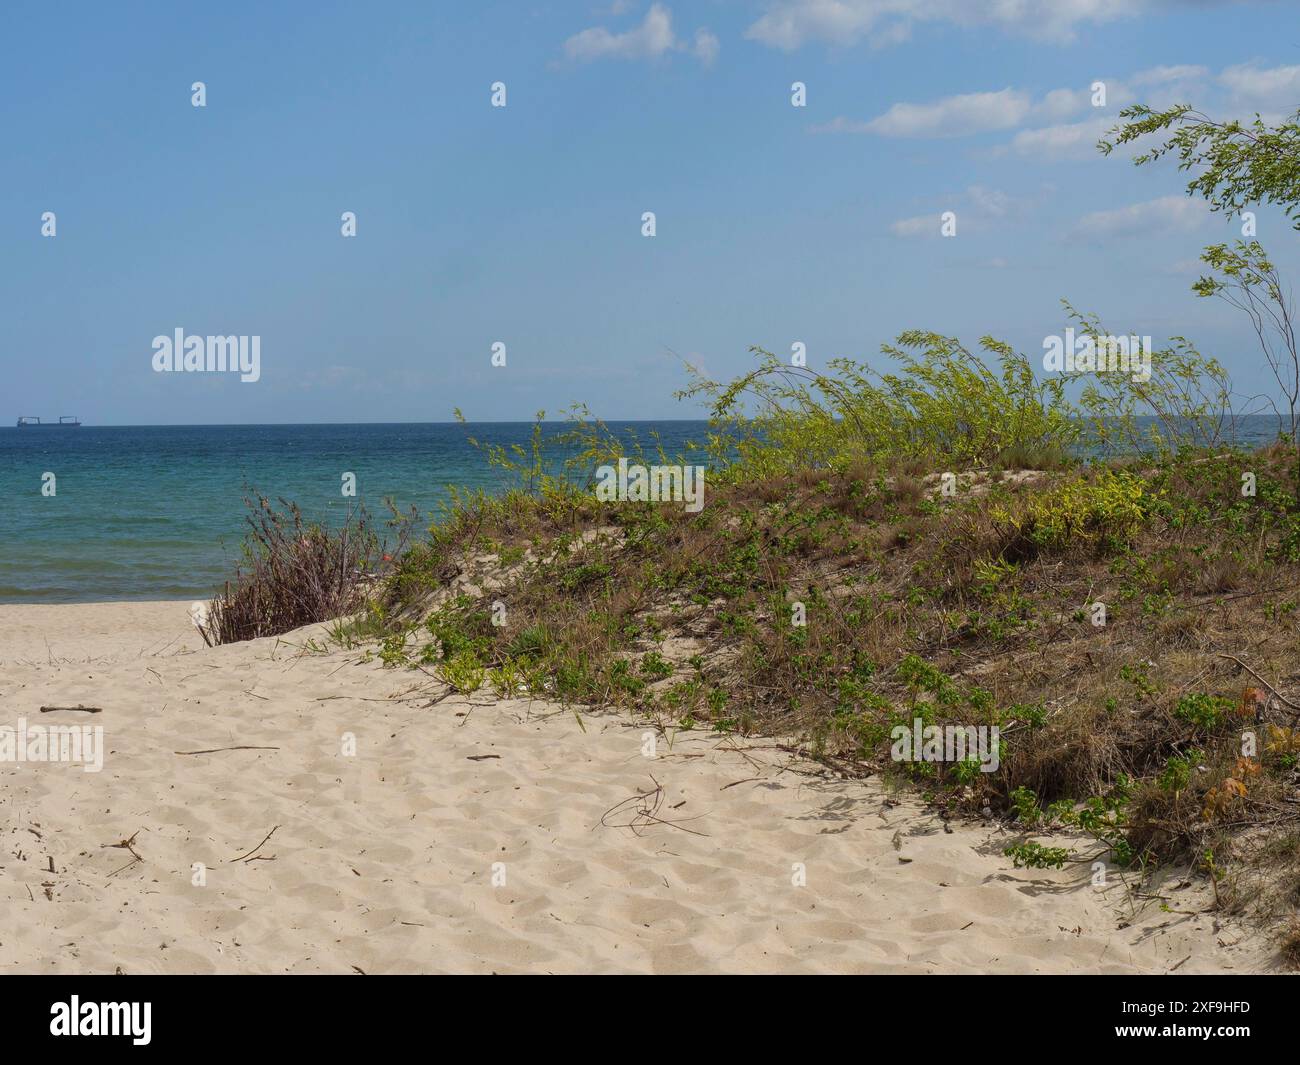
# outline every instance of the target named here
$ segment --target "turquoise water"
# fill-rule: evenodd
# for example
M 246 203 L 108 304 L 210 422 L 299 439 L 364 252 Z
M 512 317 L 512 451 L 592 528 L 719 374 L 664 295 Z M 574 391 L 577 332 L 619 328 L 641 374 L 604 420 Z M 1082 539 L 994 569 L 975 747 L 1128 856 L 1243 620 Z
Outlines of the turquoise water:
M 490 423 L 474 425 L 440 424 L 159 427 L 0 428 L 0 602 L 73 602 L 194 598 L 208 595 L 233 572 L 244 530 L 244 486 L 298 503 L 306 515 L 321 520 L 340 520 L 358 500 L 377 516 L 386 513 L 385 496 L 405 510 L 414 505 L 424 515 L 434 514 L 451 484 L 491 490 L 503 482 L 467 440 L 528 444 L 531 423 Z M 611 423 L 611 429 L 635 432 L 645 443 L 656 430 L 670 454 L 687 439 L 703 440 L 704 422 Z M 344 472 L 357 475 L 357 499 L 344 498 L 341 491 Z M 43 475 L 54 473 L 55 495 L 42 495 Z
M 359 500 L 379 518 L 385 514 L 384 498 L 431 517 L 446 498 L 448 484 L 492 490 L 504 482 L 467 439 L 528 446 L 532 423 L 485 423 L 476 425 L 430 424 L 154 427 L 0 428 L 0 602 L 71 602 L 195 598 L 208 595 L 233 573 L 244 531 L 246 489 L 297 502 L 308 518 L 340 521 Z M 635 434 L 648 447 L 655 432 L 671 456 L 689 440 L 703 441 L 706 427 L 702 421 L 610 423 L 616 431 Z M 1236 433 L 1243 443 L 1264 443 L 1276 436 L 1275 418 L 1245 418 Z M 345 498 L 340 491 L 345 471 L 357 475 L 357 498 Z M 55 495 L 42 495 L 43 475 L 54 473 Z

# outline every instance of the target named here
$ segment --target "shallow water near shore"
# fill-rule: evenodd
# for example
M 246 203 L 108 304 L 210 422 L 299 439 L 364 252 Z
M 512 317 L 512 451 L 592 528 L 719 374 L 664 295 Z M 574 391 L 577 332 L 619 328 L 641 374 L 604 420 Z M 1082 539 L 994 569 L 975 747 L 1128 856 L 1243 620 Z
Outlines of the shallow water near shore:
M 189 598 L 210 595 L 234 570 L 244 532 L 244 498 L 249 489 L 297 503 L 309 519 L 340 522 L 358 501 L 380 520 L 388 513 L 383 500 L 430 518 L 447 498 L 448 485 L 493 490 L 505 482 L 468 441 L 529 446 L 532 423 L 436 424 L 401 424 L 34 428 L 0 428 L 0 497 L 5 501 L 0 526 L 0 602 L 76 602 Z M 611 430 L 633 434 L 651 451 L 656 433 L 670 455 L 688 439 L 703 440 L 706 424 L 698 421 L 610 422 Z M 341 494 L 344 473 L 356 474 L 356 499 Z M 53 472 L 55 495 L 42 494 L 43 477 Z M 557 423 L 547 426 L 548 436 L 565 428 Z

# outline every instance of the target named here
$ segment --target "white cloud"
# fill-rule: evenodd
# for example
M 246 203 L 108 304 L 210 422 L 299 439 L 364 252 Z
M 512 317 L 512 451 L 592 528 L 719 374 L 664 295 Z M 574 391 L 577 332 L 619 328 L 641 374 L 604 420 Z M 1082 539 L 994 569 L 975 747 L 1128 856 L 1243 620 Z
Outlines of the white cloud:
M 957 216 L 957 223 L 960 231 L 987 229 L 990 222 L 996 219 L 1005 219 L 1023 214 L 1029 201 L 1018 199 L 1004 192 L 979 185 L 971 185 L 960 195 L 953 198 L 955 202 L 931 213 L 900 219 L 890 224 L 889 231 L 900 238 L 937 237 L 941 235 L 942 213 L 951 209 Z
M 656 59 L 674 51 L 689 52 L 707 66 L 715 59 L 720 47 L 717 37 L 706 29 L 697 29 L 693 43 L 681 42 L 673 31 L 671 10 L 656 2 L 650 8 L 641 24 L 621 33 L 614 33 L 604 27 L 591 27 L 572 36 L 563 43 L 566 58 L 580 63 L 602 59 Z
M 1263 68 L 1251 63 L 1227 68 L 1214 78 L 1206 67 L 1189 65 L 1159 66 L 1135 73 L 1125 82 L 1107 80 L 1107 109 L 1096 117 L 1017 132 L 1008 146 L 1011 153 L 1045 162 L 1099 158 L 1096 142 L 1120 122 L 1115 110 L 1138 100 L 1159 110 L 1180 103 L 1192 103 L 1216 115 L 1223 109 L 1265 109 L 1271 106 L 1289 112 L 1300 103 L 1300 66 Z M 1069 103 L 1059 90 L 1048 94 L 1034 109 L 1034 117 L 1044 117 L 1053 110 L 1052 101 L 1059 100 L 1064 111 Z M 1131 156 L 1141 149 L 1140 143 L 1117 148 L 1118 153 Z M 1222 101 L 1222 89 L 1227 89 L 1231 100 Z M 1264 118 L 1277 117 L 1266 112 Z M 1077 95 L 1069 98 L 1078 103 Z
M 1229 67 L 1222 71 L 1217 80 L 1230 94 L 1235 105 L 1259 109 L 1279 109 L 1288 113 L 1293 112 L 1300 103 L 1300 65 L 1261 68 L 1253 62 Z
M 1147 236 L 1169 233 L 1190 232 L 1202 225 L 1210 215 L 1209 207 L 1204 201 L 1180 195 L 1171 195 L 1153 200 L 1109 210 L 1093 212 L 1080 219 L 1074 227 L 1075 234 L 1086 237 Z
M 1134 75 L 1131 80 L 1134 85 L 1161 85 L 1178 82 L 1203 81 L 1210 73 L 1206 67 L 1189 65 L 1168 65 L 1151 68 Z
M 595 27 L 584 30 L 566 40 L 564 47 L 568 58 L 576 60 L 592 60 L 602 58 L 651 58 L 659 56 L 673 47 L 675 40 L 671 25 L 671 11 L 658 4 L 653 4 L 641 25 L 631 30 L 616 34 L 602 27 Z
M 1052 88 L 1036 99 L 1027 89 L 1009 87 L 997 92 L 973 92 L 920 104 L 903 101 L 865 122 L 842 116 L 813 128 L 814 133 L 873 133 L 885 137 L 958 137 L 1045 122 L 1049 126 L 1020 135 L 1009 148 L 1024 156 L 1047 148 L 1069 148 L 1071 160 L 1090 155 L 1098 139 L 1091 134 L 1116 125 L 1119 109 L 1139 100 L 1158 109 L 1189 100 L 1203 99 L 1210 82 L 1210 71 L 1202 66 L 1184 64 L 1140 70 L 1129 78 L 1092 77 L 1077 87 Z M 1218 78 L 1240 94 L 1255 94 L 1256 99 L 1300 98 L 1300 65 L 1265 70 L 1245 65 L 1225 70 Z M 1092 107 L 1096 82 L 1105 87 L 1104 108 Z M 1109 123 L 1098 116 L 1109 116 Z
M 868 133 L 894 137 L 949 137 L 1012 129 L 1031 120 L 1058 121 L 1091 109 L 1092 90 L 1090 85 L 1085 88 L 1062 88 L 1051 90 L 1036 102 L 1027 91 L 1006 88 L 1000 91 L 956 95 L 928 103 L 899 102 L 874 120 L 858 121 L 842 116 L 813 128 L 813 132 Z M 1107 84 L 1109 109 L 1113 110 L 1129 99 L 1130 91 L 1116 81 Z
M 1116 119 L 1099 117 L 1072 123 L 1019 131 L 1011 141 L 1010 148 L 1016 154 L 1043 162 L 1060 161 L 1071 161 L 1099 156 L 1095 145 L 1115 123 Z
M 916 216 L 892 222 L 889 229 L 894 235 L 905 238 L 936 236 L 940 235 L 941 220 L 938 213 Z
M 861 125 L 861 131 L 892 137 L 947 137 L 1014 128 L 1025 120 L 1032 107 L 1028 94 L 1007 88 L 997 92 L 974 93 L 949 97 L 928 104 L 897 103 L 882 115 Z
M 1205 66 L 1180 65 L 1156 67 L 1140 71 L 1125 81 L 1101 76 L 1079 86 L 1051 89 L 1036 100 L 1028 91 L 1009 87 L 1000 91 L 956 95 L 928 103 L 899 102 L 875 119 L 861 121 L 841 116 L 813 128 L 813 132 L 868 133 L 896 137 L 948 137 L 1011 129 L 1035 123 L 1049 123 L 1042 128 L 1022 130 L 1005 149 L 1026 157 L 1040 155 L 1050 159 L 1079 159 L 1094 156 L 1096 141 L 1118 122 L 1118 109 L 1140 100 L 1158 108 L 1202 96 L 1211 76 Z M 1295 95 L 1300 96 L 1300 67 L 1263 71 L 1253 68 L 1231 68 L 1223 74 L 1243 91 L 1278 93 L 1289 88 L 1292 75 L 1298 81 Z M 1104 108 L 1093 107 L 1095 82 L 1105 86 Z
M 867 133 L 872 132 L 870 122 L 854 120 L 841 116 L 827 122 L 812 126 L 809 131 L 813 133 Z
M 967 194 L 969 199 L 979 213 L 985 216 L 996 217 L 1005 217 L 1015 204 L 1014 199 L 1007 194 L 1000 191 L 977 185 L 968 187 Z
M 1074 115 L 1089 106 L 1092 94 L 1090 89 L 1074 89 L 1063 88 L 1049 91 L 1033 109 L 1033 118 L 1047 120 L 1060 120 Z
M 1110 78 L 1099 79 L 1106 85 L 1106 107 L 1099 110 L 1091 108 L 1091 90 L 1053 90 L 1034 109 L 1033 118 L 1042 119 L 1091 112 L 1091 116 L 1072 122 L 1059 122 L 1040 128 L 1025 129 L 1015 135 L 1007 148 L 1015 154 L 1042 162 L 1067 161 L 1100 158 L 1095 144 L 1119 123 L 1118 110 L 1139 100 L 1159 110 L 1177 103 L 1203 99 L 1211 81 L 1210 71 L 1203 66 L 1172 65 L 1156 67 L 1134 73 L 1124 81 Z M 1117 148 L 1119 155 L 1135 155 L 1140 147 L 1132 145 Z
M 701 28 L 696 31 L 692 48 L 692 52 L 696 58 L 706 65 L 710 65 L 716 58 L 720 50 L 720 44 L 718 38 L 707 29 Z
M 969 0 L 774 0 L 763 15 L 747 28 L 746 37 L 789 52 L 813 41 L 845 46 L 867 41 L 880 46 L 905 39 L 917 23 L 944 22 L 965 25 L 988 25 L 1033 37 L 1070 41 L 1078 24 L 1109 22 L 1138 14 L 1156 4 L 1159 0 L 996 0 L 990 3 L 973 3 Z
M 1129 87 L 1117 87 L 1110 102 L 1119 106 L 1139 101 L 1155 109 L 1160 110 L 1182 103 L 1204 102 L 1213 88 L 1211 73 L 1206 67 L 1189 65 L 1155 66 L 1131 76 Z

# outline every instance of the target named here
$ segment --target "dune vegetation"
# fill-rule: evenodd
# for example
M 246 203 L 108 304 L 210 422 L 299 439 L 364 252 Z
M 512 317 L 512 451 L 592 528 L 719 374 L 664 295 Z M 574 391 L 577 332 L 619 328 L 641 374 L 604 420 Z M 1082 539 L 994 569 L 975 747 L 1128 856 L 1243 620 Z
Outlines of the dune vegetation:
M 1211 879 L 1219 907 L 1276 924 L 1283 954 L 1300 963 L 1300 488 L 1297 412 L 1300 372 L 1283 284 L 1257 242 L 1209 247 L 1197 295 L 1225 298 L 1248 313 L 1279 387 L 1276 441 L 1261 449 L 1238 445 L 1242 405 L 1223 366 L 1179 336 L 1151 354 L 1151 375 L 1084 369 L 1044 378 L 1028 357 L 987 336 L 974 349 L 951 337 L 914 330 L 884 349 L 886 371 L 846 359 L 814 371 L 757 348 L 754 370 L 729 383 L 695 377 L 682 397 L 708 404 L 712 430 L 681 456 L 615 433 L 580 408 L 549 452 L 539 425 L 531 447 L 482 449 L 512 484 L 499 494 L 460 493 L 428 530 L 382 567 L 382 580 L 332 594 L 307 620 L 335 617 L 334 638 L 397 667 L 426 670 L 453 691 L 570 703 L 578 714 L 619 707 L 667 729 L 770 736 L 845 775 L 878 774 L 919 789 L 948 816 L 1002 817 L 1013 830 L 1007 861 L 1035 866 L 1081 862 L 1140 872 L 1177 864 Z M 1158 113 L 1135 107 L 1110 144 L 1162 133 L 1169 139 L 1138 164 L 1175 152 L 1196 173 L 1189 190 L 1228 212 L 1250 202 L 1297 203 L 1295 123 L 1268 130 L 1212 122 L 1184 108 Z M 649 467 L 705 467 L 705 505 L 597 498 L 593 471 L 622 460 Z M 977 759 L 902 761 L 890 756 L 894 734 L 916 723 L 997 728 L 998 770 L 986 773 Z M 1101 322 L 1066 305 L 1066 318 L 1081 334 L 1106 335 Z M 337 574 L 351 546 L 310 550 Z M 239 611 L 239 583 L 216 605 L 226 620 Z M 301 553 L 321 532 L 285 538 L 284 548 Z M 263 553 L 258 572 L 277 572 Z
M 508 454 L 530 488 L 464 498 L 405 554 L 366 613 L 335 630 L 344 643 L 374 638 L 373 652 L 389 664 L 427 670 L 453 690 L 559 701 L 586 708 L 626 708 L 664 728 L 773 736 L 844 774 L 879 773 L 914 784 L 947 813 L 1007 816 L 1021 833 L 1007 856 L 1028 865 L 1103 860 L 1129 870 L 1187 861 L 1214 878 L 1222 905 L 1282 917 L 1300 901 L 1300 668 L 1296 656 L 1300 576 L 1300 491 L 1295 444 L 1282 441 L 1260 451 L 1182 446 L 1124 458 L 1074 458 L 1055 436 L 1024 438 L 984 404 L 982 433 L 1000 449 L 978 466 L 923 453 L 836 451 L 842 421 L 830 420 L 820 441 L 801 435 L 786 414 L 773 437 L 719 430 L 709 446 L 737 457 L 709 470 L 707 503 L 697 515 L 669 503 L 596 501 L 585 485 Z M 973 756 L 957 762 L 892 760 L 893 729 L 923 724 L 998 727 L 1000 766 L 989 774 Z M 619 440 L 584 422 L 585 448 L 569 460 L 584 466 L 624 453 Z M 1052 411 L 1010 403 L 1002 411 L 1038 432 Z M 1095 842 L 1066 849 L 1042 842 L 1062 830 Z M 633 455 L 646 464 L 674 462 L 677 456 Z

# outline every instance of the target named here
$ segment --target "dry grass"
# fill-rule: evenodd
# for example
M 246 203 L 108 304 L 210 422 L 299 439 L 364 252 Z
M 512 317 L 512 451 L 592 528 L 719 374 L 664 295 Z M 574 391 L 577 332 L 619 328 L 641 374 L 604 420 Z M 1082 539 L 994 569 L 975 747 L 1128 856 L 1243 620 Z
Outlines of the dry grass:
M 277 509 L 266 497 L 247 500 L 249 533 L 245 545 L 245 562 L 214 599 L 199 630 L 207 645 L 224 644 L 284 633 L 309 624 L 334 619 L 357 609 L 387 556 L 363 509 L 352 512 L 336 530 L 305 522 L 297 506 L 281 500 L 282 509 Z

